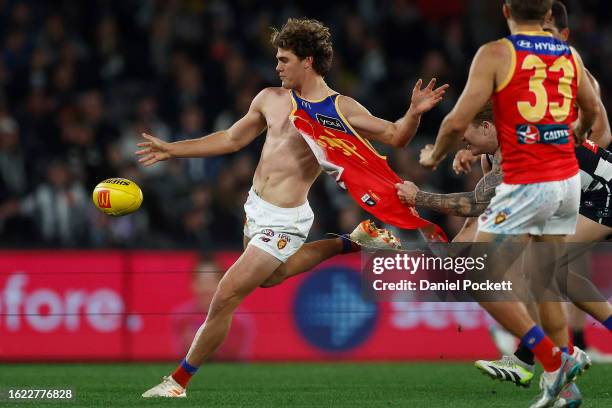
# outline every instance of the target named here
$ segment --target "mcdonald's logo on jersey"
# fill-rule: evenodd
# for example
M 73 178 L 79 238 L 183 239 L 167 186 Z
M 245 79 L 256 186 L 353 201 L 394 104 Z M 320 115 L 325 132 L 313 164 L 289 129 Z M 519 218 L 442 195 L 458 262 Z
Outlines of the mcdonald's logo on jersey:
M 98 206 L 101 208 L 111 208 L 110 194 L 110 190 L 100 190 L 99 189 L 97 198 L 98 200 Z

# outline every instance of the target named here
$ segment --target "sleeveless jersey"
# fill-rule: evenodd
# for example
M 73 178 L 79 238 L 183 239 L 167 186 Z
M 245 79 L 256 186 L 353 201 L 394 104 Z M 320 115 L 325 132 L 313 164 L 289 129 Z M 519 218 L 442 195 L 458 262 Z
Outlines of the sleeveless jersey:
M 403 205 L 397 196 L 395 184 L 403 181 L 395 174 L 388 165 L 385 157 L 379 155 L 370 143 L 355 131 L 341 113 L 338 104 L 339 94 L 334 94 L 318 101 L 307 100 L 300 97 L 295 90 L 290 91 L 293 107 L 290 118 L 294 126 L 308 144 L 324 171 L 333 176 L 340 187 L 347 189 L 352 198 L 364 209 L 386 223 L 405 229 L 420 229 L 429 241 L 447 241 L 445 234 L 438 226 L 420 218 L 415 208 Z
M 563 180 L 578 174 L 578 166 L 574 151 L 572 123 L 577 117 L 575 104 L 578 85 L 581 73 L 570 48 L 565 42 L 556 39 L 546 32 L 516 33 L 502 40 L 512 51 L 512 60 L 509 75 L 505 81 L 498 86 L 493 96 L 494 117 L 503 159 L 501 164 L 504 175 L 504 182 L 508 184 L 525 184 Z

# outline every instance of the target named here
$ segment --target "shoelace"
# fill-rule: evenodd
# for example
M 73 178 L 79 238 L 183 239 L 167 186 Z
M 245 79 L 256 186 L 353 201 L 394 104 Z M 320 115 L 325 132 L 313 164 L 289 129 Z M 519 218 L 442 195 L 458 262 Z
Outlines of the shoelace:
M 162 379 L 162 383 L 166 384 L 167 385 L 172 387 L 176 387 L 175 382 L 170 376 L 163 376 Z
M 504 355 L 502 358 L 502 359 L 496 361 L 497 364 L 501 366 L 509 367 L 510 368 L 514 368 L 518 366 L 514 360 L 510 356 Z

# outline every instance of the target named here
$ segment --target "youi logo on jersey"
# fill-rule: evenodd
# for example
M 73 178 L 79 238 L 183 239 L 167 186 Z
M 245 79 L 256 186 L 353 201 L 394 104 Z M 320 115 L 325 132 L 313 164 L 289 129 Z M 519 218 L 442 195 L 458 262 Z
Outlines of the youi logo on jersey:
M 317 113 L 315 113 L 316 118 L 317 120 L 322 126 L 336 130 L 344 132 L 346 132 L 346 129 L 340 120 L 336 118 L 331 117 Z
M 517 137 L 520 144 L 534 144 L 538 143 L 551 144 L 566 144 L 569 140 L 569 127 L 563 124 L 559 125 L 543 125 L 526 124 L 522 125 L 518 125 L 516 128 Z

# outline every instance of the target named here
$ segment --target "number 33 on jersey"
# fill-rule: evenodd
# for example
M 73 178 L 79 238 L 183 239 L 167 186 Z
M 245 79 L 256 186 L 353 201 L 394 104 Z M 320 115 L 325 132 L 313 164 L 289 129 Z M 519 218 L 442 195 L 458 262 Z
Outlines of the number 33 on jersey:
M 498 86 L 493 97 L 495 121 L 503 157 L 502 168 L 505 174 L 504 182 L 511 184 L 525 184 L 561 180 L 571 177 L 579 171 L 574 151 L 572 129 L 572 122 L 577 118 L 575 104 L 581 72 L 570 47 L 564 42 L 556 39 L 546 32 L 529 32 L 512 35 L 502 40 L 512 51 L 512 63 L 506 80 Z

